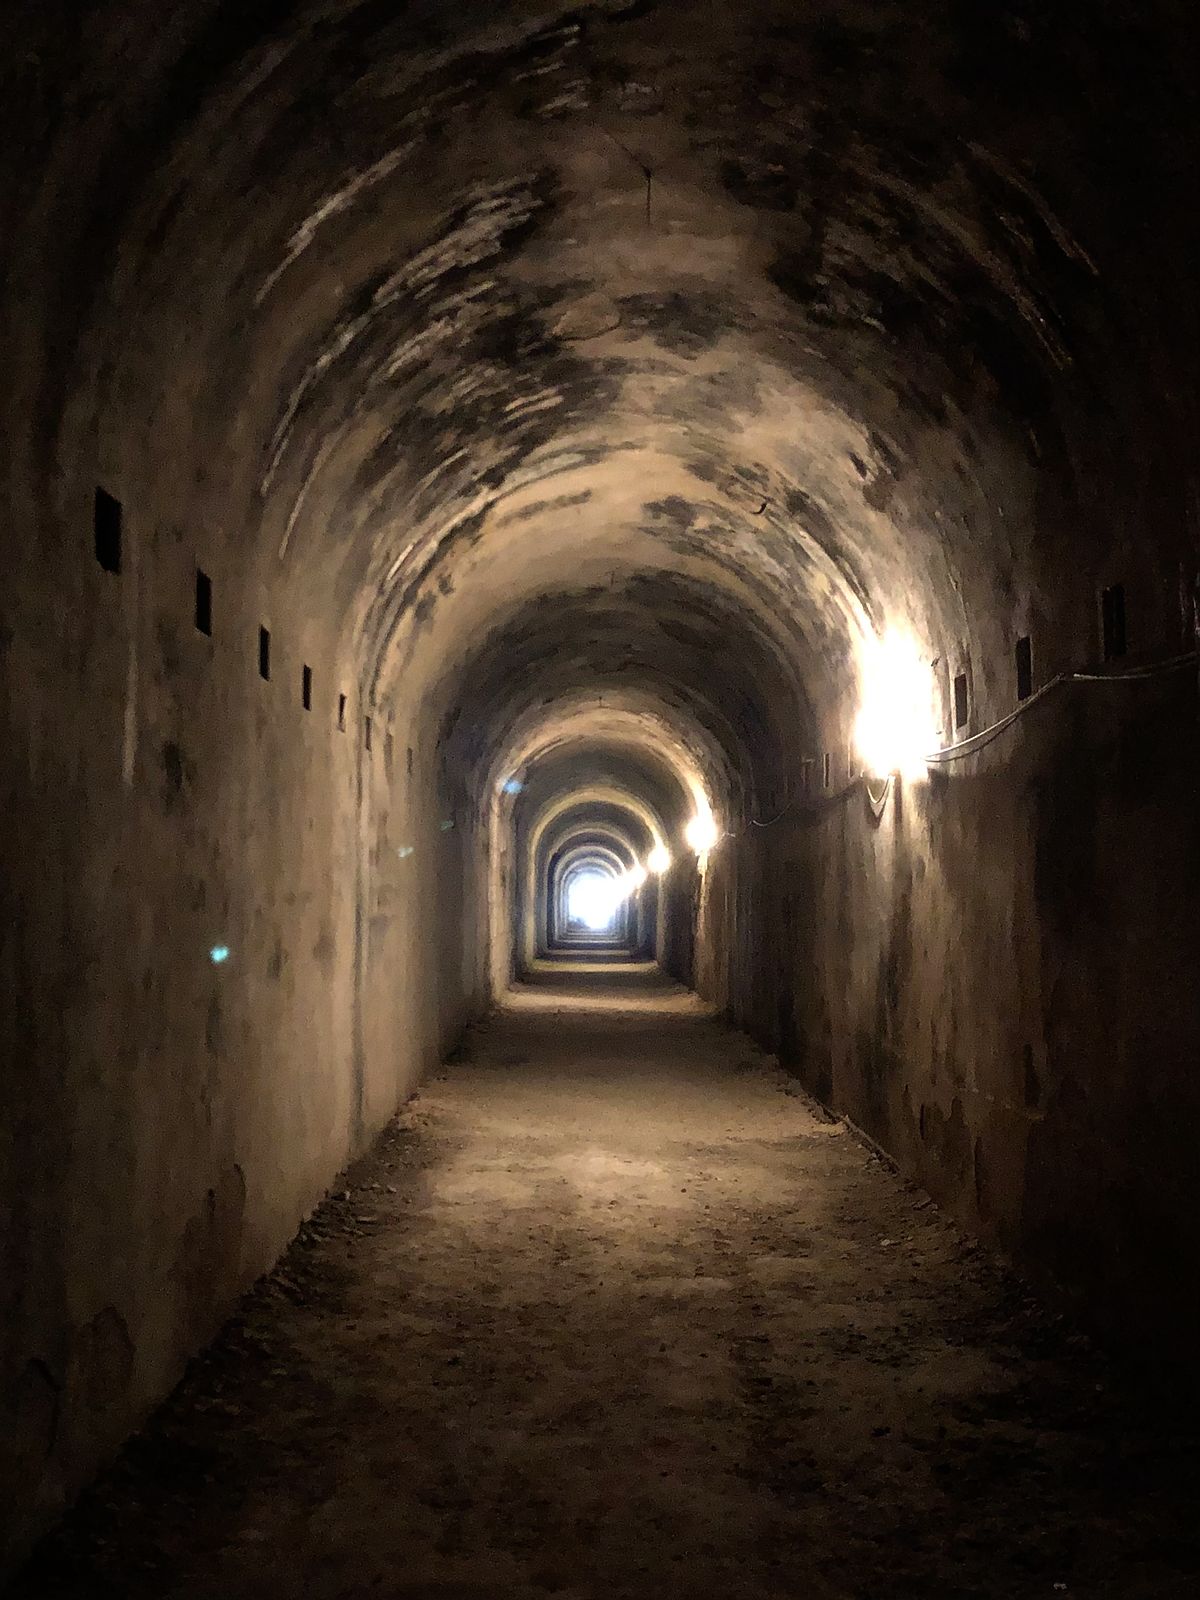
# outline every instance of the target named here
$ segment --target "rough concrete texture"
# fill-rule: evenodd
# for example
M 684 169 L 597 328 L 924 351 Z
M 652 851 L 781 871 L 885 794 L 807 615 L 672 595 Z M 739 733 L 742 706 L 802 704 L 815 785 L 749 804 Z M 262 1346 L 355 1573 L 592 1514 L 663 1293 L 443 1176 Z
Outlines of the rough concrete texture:
M 1024 1262 L 1045 1289 L 1072 1295 L 1094 1321 L 1155 1360 L 1168 1353 L 1187 1371 L 1200 1309 L 1198 1282 L 1179 1263 L 1200 1257 L 1198 1210 L 1188 1201 L 1200 1097 L 1189 1039 L 1200 1039 L 1200 989 L 1187 975 L 1197 950 L 1200 841 L 1191 806 L 1200 790 L 1195 741 L 1182 735 L 1195 718 L 1195 684 L 1177 676 L 1164 686 L 1074 686 L 1004 736 L 1002 766 L 990 750 L 967 761 L 967 772 L 901 788 L 875 819 L 860 788 L 827 806 L 798 811 L 739 847 L 738 866 L 761 875 L 752 905 L 771 929 L 772 966 L 759 977 L 745 937 L 733 1007 L 822 1100 L 846 1112 L 973 1231 Z
M 1195 678 L 1056 690 L 1001 741 L 874 814 L 853 778 L 852 732 L 871 635 L 907 629 L 927 668 L 943 741 L 1013 710 L 1015 641 L 1031 636 L 1035 684 L 1101 659 L 1101 591 L 1124 585 L 1128 665 L 1197 648 L 1195 210 L 1197 9 L 1191 4 L 860 0 L 499 0 L 484 7 L 380 0 L 15 0 L 6 7 L 0 102 L 0 430 L 6 566 L 0 594 L 0 996 L 0 1568 L 51 1521 L 172 1383 L 326 1190 L 509 973 L 532 907 L 518 902 L 548 792 L 510 805 L 498 787 L 516 764 L 633 791 L 672 831 L 658 945 L 665 965 L 733 1014 L 891 1150 L 966 1222 L 1159 1353 L 1184 1343 L 1197 1241 Z M 701 869 L 679 837 L 701 795 L 724 835 Z M 212 631 L 193 626 L 198 568 L 212 581 Z M 260 628 L 270 630 L 270 681 L 259 676 Z
M 1102 1600 L 1184 1600 L 1200 1577 L 1192 1492 L 1200 1440 L 1132 1399 L 1081 1336 L 1048 1317 L 921 1195 L 809 1102 L 747 1039 L 713 1022 L 693 997 L 644 969 L 623 975 L 550 972 L 519 995 L 405 1111 L 240 1311 L 232 1326 L 14 1590 L 14 1600 L 304 1595 L 320 1600 L 700 1595 L 745 1600 L 796 1593 L 831 1600 L 1084 1595 Z

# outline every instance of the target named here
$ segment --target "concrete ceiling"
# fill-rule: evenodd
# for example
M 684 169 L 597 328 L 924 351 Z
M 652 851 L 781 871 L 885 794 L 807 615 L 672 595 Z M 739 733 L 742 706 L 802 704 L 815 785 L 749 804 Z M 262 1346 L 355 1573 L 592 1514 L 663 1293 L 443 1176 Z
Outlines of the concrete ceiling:
M 1007 690 L 1013 626 L 1042 617 L 1069 656 L 1093 604 L 1089 588 L 1060 595 L 1063 577 L 1112 554 L 1087 546 L 1091 466 L 1125 440 L 1136 407 L 1144 469 L 1129 479 L 1132 542 L 1146 531 L 1136 488 L 1173 442 L 1144 409 L 1171 344 L 1155 259 L 1129 241 L 1188 157 L 1144 116 L 1147 77 L 1164 116 L 1189 91 L 1163 42 L 1179 7 L 1026 5 L 679 0 L 462 6 L 274 3 L 101 6 L 71 34 L 54 6 L 33 22 L 27 72 L 77 77 L 67 142 L 58 103 L 24 130 L 42 184 L 34 210 L 72 326 L 57 328 L 34 418 L 60 414 L 64 365 L 82 348 L 94 358 L 94 387 L 68 404 L 58 448 L 89 433 L 109 397 L 145 395 L 146 435 L 100 446 L 184 458 L 252 586 L 286 600 L 353 656 L 364 696 L 421 706 L 480 786 L 516 735 L 589 691 L 634 720 L 654 710 L 735 808 L 766 804 L 793 780 L 801 758 L 844 734 L 864 632 L 909 627 L 930 663 L 970 652 L 975 695 Z M 91 95 L 138 44 L 121 102 Z

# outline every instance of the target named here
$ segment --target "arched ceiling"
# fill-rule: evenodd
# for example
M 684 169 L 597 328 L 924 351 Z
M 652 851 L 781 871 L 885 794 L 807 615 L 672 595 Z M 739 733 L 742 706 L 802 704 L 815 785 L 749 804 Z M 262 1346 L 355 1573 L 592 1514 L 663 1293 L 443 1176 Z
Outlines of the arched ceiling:
M 564 812 L 573 818 L 593 805 L 608 805 L 617 797 L 639 821 L 638 832 L 648 830 L 658 839 L 680 834 L 691 814 L 691 795 L 681 778 L 658 751 L 615 741 L 587 740 L 572 747 L 561 748 L 526 768 L 522 787 L 510 797 L 508 808 L 517 840 L 539 837 L 548 829 L 557 837 Z
M 634 852 L 620 834 L 599 828 L 584 831 L 572 837 L 556 852 L 550 868 L 551 876 L 561 878 L 595 866 L 607 876 L 616 876 L 634 865 Z
M 1125 436 L 1111 378 L 1120 371 L 1127 406 L 1159 406 L 1152 380 L 1169 344 L 1158 265 L 1128 244 L 1129 221 L 1154 215 L 1161 256 L 1171 258 L 1169 193 L 1191 164 L 1170 131 L 1189 89 L 1170 45 L 1187 32 L 1186 10 L 1170 2 L 1080 12 L 1068 5 L 762 0 L 720 7 L 703 0 L 506 1 L 470 13 L 443 1 L 147 5 L 98 6 L 71 44 L 57 6 L 32 21 L 34 72 L 78 76 L 69 164 L 49 103 L 23 133 L 40 173 L 29 225 L 48 239 L 47 277 L 71 324 L 57 327 L 38 410 L 61 412 L 63 371 L 82 349 L 94 363 L 93 387 L 65 412 L 64 440 L 85 433 L 112 398 L 143 405 L 146 423 L 105 448 L 146 453 L 166 438 L 255 584 L 321 616 L 371 697 L 422 699 L 478 778 L 586 689 L 676 726 L 692 757 L 752 799 L 789 781 L 789 763 L 853 702 L 860 636 L 894 622 L 913 628 L 931 660 L 947 639 L 975 644 L 979 693 L 1006 671 L 1013 607 L 1052 607 L 1052 585 L 1078 566 L 1080 531 L 1100 501 L 1090 471 Z M 136 53 L 139 63 L 116 102 L 88 97 Z M 1059 609 L 1066 625 L 1092 606 L 1084 587 Z M 1153 80 L 1162 132 L 1137 109 Z
M 721 745 L 697 723 L 686 705 L 667 706 L 661 696 L 623 686 L 577 689 L 529 708 L 511 725 L 508 740 L 497 740 L 492 767 L 483 786 L 485 792 L 509 796 L 508 807 L 514 818 L 536 816 L 544 802 L 593 782 L 622 786 L 651 800 L 666 828 L 682 827 L 697 810 L 716 801 L 727 811 L 738 785 Z
M 543 812 L 529 835 L 530 862 L 538 878 L 544 873 L 546 863 L 553 854 L 580 839 L 604 832 L 611 839 L 621 840 L 640 860 L 659 840 L 659 823 L 653 812 L 639 796 L 598 787 L 566 795 Z

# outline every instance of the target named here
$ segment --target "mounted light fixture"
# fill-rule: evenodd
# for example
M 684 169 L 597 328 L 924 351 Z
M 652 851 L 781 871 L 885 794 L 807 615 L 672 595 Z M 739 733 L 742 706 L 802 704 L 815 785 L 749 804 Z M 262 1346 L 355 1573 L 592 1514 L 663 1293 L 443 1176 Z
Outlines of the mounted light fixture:
M 666 872 L 671 864 L 671 855 L 663 843 L 659 842 L 652 849 L 646 859 L 646 866 L 650 872 L 660 875 Z
M 684 837 L 688 845 L 698 857 L 702 857 L 717 844 L 719 833 L 712 812 L 704 813 L 698 811 L 685 828 Z
M 933 717 L 930 672 L 912 636 L 891 628 L 881 639 L 870 637 L 864 642 L 862 705 L 855 723 L 855 744 L 868 774 L 878 778 L 900 775 L 911 779 L 926 776 L 926 755 L 937 746 L 938 739 Z

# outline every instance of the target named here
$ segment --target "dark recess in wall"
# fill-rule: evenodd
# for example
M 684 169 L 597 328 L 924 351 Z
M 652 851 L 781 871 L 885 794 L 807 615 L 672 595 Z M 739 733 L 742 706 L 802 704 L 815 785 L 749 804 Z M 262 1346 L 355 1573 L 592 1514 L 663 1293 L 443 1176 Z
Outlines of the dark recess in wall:
M 1033 682 L 1033 668 L 1031 638 L 1027 635 L 1018 638 L 1015 648 L 1016 686 L 1017 700 L 1026 700 L 1032 692 Z
M 196 629 L 207 637 L 212 635 L 212 585 L 210 577 L 198 567 L 196 573 L 194 621 Z
M 955 675 L 953 688 L 954 702 L 954 723 L 956 731 L 966 727 L 969 717 L 969 705 L 968 682 L 965 672 Z
M 1124 585 L 1119 583 L 1104 588 L 1101 593 L 1101 613 L 1103 660 L 1108 661 L 1123 657 L 1127 650 L 1126 612 Z
M 122 531 L 123 517 L 121 503 L 99 486 L 95 491 L 94 510 L 94 544 L 96 560 L 104 571 L 115 574 L 120 574 L 122 563 Z

